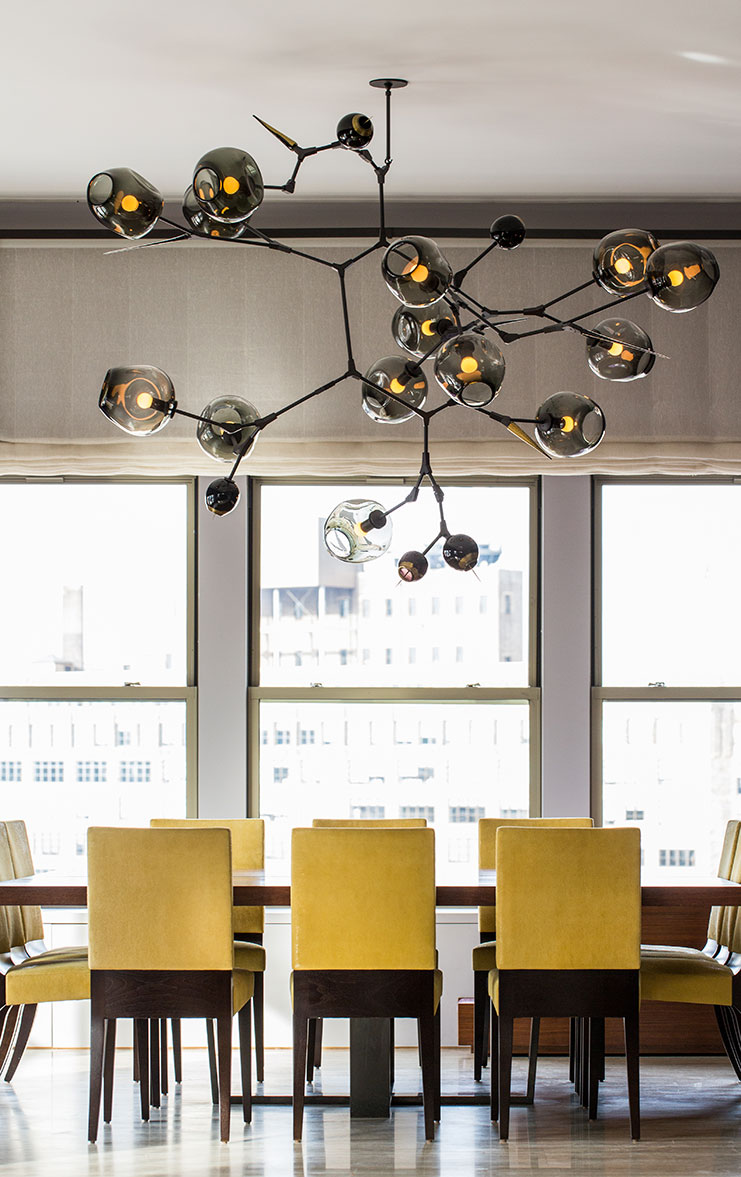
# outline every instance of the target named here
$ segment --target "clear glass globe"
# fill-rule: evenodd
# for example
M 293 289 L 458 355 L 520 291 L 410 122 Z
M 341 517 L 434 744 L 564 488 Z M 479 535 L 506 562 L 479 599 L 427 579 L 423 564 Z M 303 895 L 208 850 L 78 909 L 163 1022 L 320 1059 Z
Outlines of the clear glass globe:
M 223 147 L 207 152 L 198 162 L 194 170 L 193 189 L 196 202 L 214 221 L 227 223 L 244 221 L 255 212 L 262 202 L 264 194 L 263 180 L 259 167 L 251 155 L 239 148 Z
M 399 301 L 408 306 L 430 306 L 443 297 L 451 284 L 453 276 L 452 269 L 435 242 L 431 239 L 419 236 L 409 236 L 393 242 L 386 251 L 382 260 L 382 274 L 389 289 Z
M 689 241 L 678 241 L 658 248 L 649 260 L 647 268 L 648 293 L 652 300 L 664 309 L 674 313 L 682 313 L 694 309 L 710 297 L 719 279 L 719 267 L 714 254 L 708 249 Z
M 152 230 L 163 210 L 163 198 L 159 191 L 148 181 L 137 173 L 127 168 L 116 168 L 96 174 L 90 181 L 87 190 L 87 200 L 92 213 L 103 225 L 122 236 L 133 239 L 141 238 Z
M 218 221 L 207 213 L 200 205 L 191 186 L 186 191 L 183 198 L 182 209 L 183 215 L 189 226 L 197 235 L 208 238 L 212 237 L 233 240 L 248 234 L 248 226 L 246 221 L 228 223 L 224 221 Z
M 586 351 L 589 368 L 602 379 L 625 382 L 643 377 L 651 370 L 655 361 L 651 340 L 647 333 L 636 324 L 626 320 L 614 318 L 601 321 L 594 326 L 595 335 L 587 339 Z
M 410 419 L 414 414 L 414 408 L 420 408 L 425 402 L 427 394 L 427 382 L 423 372 L 416 364 L 401 356 L 389 356 L 376 361 L 366 372 L 362 386 L 362 403 L 365 413 L 378 423 L 397 424 Z M 406 403 L 401 403 L 393 397 L 400 397 Z M 395 396 L 388 396 L 383 394 L 390 391 Z
M 435 358 L 434 369 L 436 379 L 451 399 L 469 407 L 482 407 L 491 402 L 497 395 L 505 375 L 505 362 L 502 353 L 495 343 L 486 337 L 475 334 L 463 334 L 442 345 Z
M 594 449 L 602 439 L 605 429 L 605 420 L 601 408 L 589 398 L 577 393 L 563 391 L 552 395 L 538 408 L 535 432 L 538 441 L 543 450 L 555 457 L 572 457 L 582 455 Z
M 198 444 L 207 455 L 219 461 L 233 462 L 238 451 L 247 443 L 247 447 L 242 456 L 246 457 L 253 449 L 259 433 L 252 427 L 259 418 L 259 413 L 254 405 L 241 398 L 234 396 L 222 396 L 213 400 L 203 408 L 200 415 L 212 421 L 213 425 L 203 421 L 199 422 L 196 433 Z
M 106 417 L 125 432 L 138 435 L 155 433 L 167 425 L 177 406 L 173 384 L 168 375 L 159 369 L 151 366 L 143 365 L 131 368 L 119 367 L 109 369 L 105 377 L 99 398 L 99 407 Z
M 440 308 L 430 311 L 425 308 L 408 307 L 401 305 L 393 316 L 391 328 L 394 339 L 399 346 L 416 358 L 422 358 L 434 351 L 451 331 L 455 331 L 455 322 L 451 312 L 446 313 L 446 308 Z
M 324 540 L 327 550 L 335 559 L 350 563 L 363 563 L 380 557 L 388 550 L 392 537 L 392 525 L 381 504 L 371 500 L 356 499 L 339 503 L 328 516 L 324 528 Z
M 637 292 L 647 289 L 646 268 L 649 257 L 658 247 L 658 241 L 649 231 L 638 229 L 622 229 L 608 234 L 598 243 L 593 256 L 593 272 L 595 280 L 606 290 L 615 296 Z

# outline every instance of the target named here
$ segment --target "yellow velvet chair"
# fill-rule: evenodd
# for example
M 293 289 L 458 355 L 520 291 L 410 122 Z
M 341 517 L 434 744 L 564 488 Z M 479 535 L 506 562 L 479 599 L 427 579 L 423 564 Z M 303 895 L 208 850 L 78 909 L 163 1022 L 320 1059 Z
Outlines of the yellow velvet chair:
M 715 907 L 711 910 L 706 946 L 701 950 L 680 946 L 641 945 L 641 1000 L 713 1005 L 724 1047 L 738 1079 L 741 1079 L 741 915 L 737 906 Z M 741 822 L 733 820 L 727 823 L 718 871 L 719 877 L 741 884 Z
M 374 1018 L 416 1017 L 420 1033 L 425 1131 L 427 1139 L 434 1139 L 434 1122 L 439 1116 L 439 1004 L 442 991 L 442 974 L 436 968 L 434 831 L 430 829 L 311 828 L 292 831 L 291 912 L 292 921 L 293 1071 L 294 1140 L 302 1137 L 308 1023 L 313 1017 Z
M 238 1012 L 244 1120 L 251 1121 L 250 1002 L 254 989 L 254 973 L 235 967 L 233 930 L 231 836 L 228 829 L 132 829 L 92 827 L 88 833 L 88 888 L 91 1021 L 89 1141 L 96 1140 L 100 1113 L 101 1083 L 105 1066 L 106 1092 L 104 1119 L 110 1120 L 116 1018 L 134 1018 L 140 1063 L 142 1119 L 149 1120 L 148 1061 L 150 1019 L 191 1017 L 217 1019 L 221 1140 L 229 1140 L 230 1117 L 232 1017 Z
M 264 974 L 266 966 L 266 954 L 263 946 L 264 922 L 264 906 L 236 906 L 233 910 L 235 966 L 253 972 L 255 985 L 252 1002 L 257 1082 L 264 1082 Z M 233 870 L 262 870 L 264 866 L 264 820 L 260 818 L 178 819 L 157 818 L 150 822 L 151 828 L 227 828 L 231 832 Z M 212 1021 L 208 1020 L 206 1024 L 213 1103 L 218 1104 L 218 1088 L 215 1045 Z M 173 1058 L 176 1082 L 181 1080 L 180 1028 L 176 1020 L 172 1025 L 173 1039 Z M 162 1050 L 161 1074 L 166 1074 L 166 1050 Z
M 366 819 L 356 818 L 315 818 L 312 822 L 313 828 L 427 828 L 426 818 L 370 818 Z M 309 1023 L 308 1036 L 306 1077 L 308 1082 L 312 1082 L 314 1069 L 321 1067 L 322 1045 L 322 1019 L 311 1019 Z M 394 1039 L 392 1018 L 390 1025 L 390 1063 L 392 1078 L 394 1065 Z
M 40 906 L 9 907 L 10 961 L 18 965 L 33 957 L 44 956 L 45 968 L 54 960 L 81 963 L 80 975 L 83 990 L 87 961 L 87 946 L 50 949 L 45 944 L 43 923 Z M 26 1005 L 14 1004 L 8 1009 L 0 1039 L 0 1072 L 5 1064 L 12 1044 L 14 1050 L 3 1076 L 8 1083 L 12 1080 L 25 1050 L 35 1019 L 37 1003 L 30 1003 Z M 7 877 L 23 878 L 34 874 L 34 866 L 26 824 L 21 819 L 1 823 L 4 850 L 2 865 Z M 70 972 L 71 964 L 65 967 Z
M 0 980 L 1 992 L 0 1024 L 3 1033 L 0 1042 L 0 1068 L 4 1065 L 15 1037 L 15 1049 L 4 1078 L 11 1080 L 25 1048 L 38 1003 L 63 1000 L 84 1000 L 90 996 L 90 981 L 86 950 L 70 949 L 39 951 L 31 958 L 25 952 L 27 929 L 23 914 L 28 910 L 17 906 L 0 907 Z M 15 872 L 8 829 L 11 823 L 0 823 L 0 879 L 23 877 Z
M 473 949 L 472 964 L 474 975 L 474 1080 L 480 1081 L 482 1068 L 487 1063 L 488 993 L 488 972 L 496 966 L 496 946 L 495 942 L 496 912 L 493 906 L 481 906 L 478 910 L 480 944 Z M 562 818 L 482 818 L 478 824 L 479 870 L 496 870 L 496 855 L 497 830 L 511 826 L 530 828 L 592 828 L 593 820 L 587 817 L 566 817 Z M 514 1103 L 532 1104 L 534 1096 L 539 1034 L 539 1019 L 532 1019 L 527 1087 L 525 1096 L 512 1097 Z
M 531 829 L 501 828 L 497 835 L 496 968 L 489 972 L 488 986 L 492 1007 L 492 1059 L 491 1120 L 499 1119 L 500 1140 L 508 1139 L 509 1127 L 513 1019 L 517 1017 L 575 1017 L 587 1019 L 588 1049 L 588 1105 L 590 1119 L 596 1116 L 600 1064 L 604 1049 L 604 1017 L 622 1017 L 625 1031 L 631 1137 L 637 1140 L 640 1135 L 638 1068 L 641 900 L 640 881 L 640 832 L 636 829 Z

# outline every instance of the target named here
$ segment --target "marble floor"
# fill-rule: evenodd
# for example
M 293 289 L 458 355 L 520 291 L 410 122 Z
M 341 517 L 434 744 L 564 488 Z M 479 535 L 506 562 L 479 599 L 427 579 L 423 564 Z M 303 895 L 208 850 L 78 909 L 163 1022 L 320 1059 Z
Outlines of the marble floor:
M 346 1107 L 306 1108 L 303 1144 L 295 1145 L 291 1138 L 291 1109 L 287 1106 L 256 1106 L 252 1126 L 243 1125 L 239 1108 L 233 1108 L 231 1143 L 220 1144 L 217 1113 L 211 1107 L 205 1051 L 184 1051 L 184 1080 L 146 1124 L 139 1120 L 137 1090 L 131 1080 L 131 1052 L 118 1052 L 113 1123 L 102 1129 L 96 1146 L 86 1143 L 87 1087 L 87 1051 L 29 1050 L 12 1084 L 0 1083 L 0 1177 L 77 1177 L 96 1174 L 117 1177 L 208 1177 L 212 1175 L 284 1177 L 323 1175 L 370 1177 L 379 1174 L 467 1177 L 487 1173 L 546 1174 L 550 1177 L 738 1177 L 741 1172 L 741 1089 L 724 1058 L 643 1059 L 641 1077 L 643 1139 L 637 1144 L 629 1140 L 623 1061 L 609 1058 L 597 1122 L 589 1123 L 570 1090 L 565 1059 L 540 1059 L 535 1107 L 513 1109 L 510 1142 L 501 1145 L 484 1106 L 444 1106 L 435 1143 L 425 1143 L 420 1109 L 412 1107 L 395 1108 L 389 1120 L 352 1120 Z M 443 1053 L 443 1092 L 474 1091 L 469 1051 L 446 1049 Z M 348 1052 L 328 1049 L 314 1089 L 328 1094 L 348 1091 Z M 286 1092 L 290 1083 L 290 1051 L 267 1052 L 265 1093 Z M 419 1080 L 414 1049 L 397 1049 L 397 1091 L 415 1092 Z

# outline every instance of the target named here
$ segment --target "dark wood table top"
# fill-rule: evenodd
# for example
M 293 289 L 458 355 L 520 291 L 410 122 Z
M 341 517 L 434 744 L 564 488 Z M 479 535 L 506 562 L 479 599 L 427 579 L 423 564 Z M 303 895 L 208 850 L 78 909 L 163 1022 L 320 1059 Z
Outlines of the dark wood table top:
M 718 879 L 704 878 L 668 883 L 644 876 L 642 884 L 642 906 L 647 907 L 678 907 L 707 908 L 713 905 L 741 906 L 741 885 Z M 0 883 L 0 904 L 31 904 L 45 906 L 82 907 L 87 906 L 87 888 L 85 876 L 47 873 Z M 264 871 L 240 871 L 233 874 L 234 905 L 290 906 L 290 884 L 287 876 L 274 876 Z M 476 882 L 437 885 L 436 902 L 439 907 L 476 907 L 480 905 L 494 905 L 496 901 L 496 871 L 481 871 Z

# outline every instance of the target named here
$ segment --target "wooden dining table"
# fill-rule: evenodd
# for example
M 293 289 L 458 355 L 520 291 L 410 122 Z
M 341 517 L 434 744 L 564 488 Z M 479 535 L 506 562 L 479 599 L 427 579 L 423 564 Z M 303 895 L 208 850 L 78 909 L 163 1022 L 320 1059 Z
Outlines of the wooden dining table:
M 393 1093 L 388 1061 L 392 1043 L 390 1023 L 382 1019 L 351 1019 L 350 1040 L 350 1096 L 308 1095 L 305 1102 L 348 1104 L 354 1117 L 387 1117 L 391 1106 L 421 1103 L 421 1095 L 401 1096 Z M 741 885 L 716 878 L 700 878 L 671 883 L 643 877 L 641 897 L 643 909 L 678 908 L 708 911 L 712 905 L 741 906 Z M 87 886 L 85 876 L 50 872 L 0 882 L 0 904 L 38 905 L 44 907 L 87 907 Z M 290 907 L 290 883 L 288 877 L 256 870 L 233 872 L 233 898 L 235 906 Z M 481 871 L 474 882 L 438 884 L 436 890 L 436 906 L 471 908 L 496 904 L 496 871 Z M 488 1103 L 488 1094 L 442 1097 L 442 1104 Z M 254 1103 L 290 1103 L 290 1095 L 253 1095 Z

